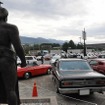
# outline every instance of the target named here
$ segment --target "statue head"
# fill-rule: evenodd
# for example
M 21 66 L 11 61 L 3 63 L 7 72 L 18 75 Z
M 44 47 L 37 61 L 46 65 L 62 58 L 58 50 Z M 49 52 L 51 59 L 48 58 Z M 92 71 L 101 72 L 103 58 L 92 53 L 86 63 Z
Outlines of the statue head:
M 8 12 L 5 8 L 1 7 L 1 6 L 0 4 L 0 20 L 6 20 L 8 15 Z M 1 5 L 2 3 L 0 2 Z

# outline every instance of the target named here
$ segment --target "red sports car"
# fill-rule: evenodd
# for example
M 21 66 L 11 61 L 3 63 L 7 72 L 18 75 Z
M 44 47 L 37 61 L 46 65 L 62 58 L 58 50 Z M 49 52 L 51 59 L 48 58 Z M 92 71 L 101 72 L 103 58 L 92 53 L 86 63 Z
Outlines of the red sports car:
M 89 63 L 93 69 L 94 70 L 100 73 L 105 74 L 105 59 L 103 58 L 98 58 L 94 59 L 91 59 L 89 62 Z
M 51 72 L 52 66 L 48 64 L 43 64 L 39 65 L 34 62 L 34 64 L 32 63 L 33 64 L 29 64 L 25 67 L 21 68 L 22 67 L 17 67 L 17 72 L 18 78 L 22 78 L 29 79 L 30 77 L 44 74 L 49 74 Z

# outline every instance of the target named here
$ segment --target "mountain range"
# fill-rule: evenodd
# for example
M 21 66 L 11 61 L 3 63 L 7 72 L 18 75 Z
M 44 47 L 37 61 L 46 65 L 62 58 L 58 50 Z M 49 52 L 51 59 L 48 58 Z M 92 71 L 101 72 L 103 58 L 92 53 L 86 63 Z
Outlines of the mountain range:
M 35 44 L 48 43 L 52 43 L 63 44 L 65 41 L 53 39 L 48 39 L 40 37 L 36 38 L 23 36 L 20 36 L 21 43 L 24 44 Z

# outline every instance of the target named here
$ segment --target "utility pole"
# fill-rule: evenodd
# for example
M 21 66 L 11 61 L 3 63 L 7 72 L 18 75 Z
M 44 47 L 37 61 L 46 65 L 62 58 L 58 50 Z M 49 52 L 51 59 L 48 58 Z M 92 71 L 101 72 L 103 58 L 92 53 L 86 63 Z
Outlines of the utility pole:
M 86 36 L 85 27 L 83 32 L 82 30 L 82 35 L 84 42 L 84 56 L 88 55 L 86 53 L 86 46 L 85 39 L 86 41 Z
M 2 3 L 3 4 L 0 0 L 0 8 Z
M 80 42 L 79 42 L 81 45 L 81 37 L 78 38 L 80 38 Z

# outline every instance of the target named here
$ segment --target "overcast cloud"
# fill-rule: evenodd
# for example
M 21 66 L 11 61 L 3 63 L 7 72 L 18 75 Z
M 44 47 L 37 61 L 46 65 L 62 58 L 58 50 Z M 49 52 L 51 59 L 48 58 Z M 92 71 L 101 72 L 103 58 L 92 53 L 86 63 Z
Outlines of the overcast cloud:
M 22 36 L 35 37 L 33 38 L 40 37 L 47 38 L 51 38 L 59 40 L 72 40 L 76 43 L 78 43 L 80 41 L 80 37 L 82 37 L 82 32 L 84 29 L 85 28 L 87 34 L 87 38 L 86 43 L 105 43 L 105 12 L 104 14 L 105 6 L 105 0 L 3 0 L 4 4 L 2 6 L 8 9 L 9 13 L 8 22 L 14 24 L 18 26 L 21 37 Z

